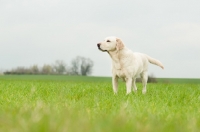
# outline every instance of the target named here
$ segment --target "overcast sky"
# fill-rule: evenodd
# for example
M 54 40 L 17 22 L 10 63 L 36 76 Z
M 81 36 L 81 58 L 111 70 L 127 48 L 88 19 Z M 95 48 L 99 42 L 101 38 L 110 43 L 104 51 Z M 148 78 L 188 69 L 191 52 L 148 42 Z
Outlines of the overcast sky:
M 97 48 L 96 44 L 108 36 L 116 36 L 122 39 L 126 46 L 133 51 L 145 53 L 161 61 L 166 66 L 164 70 L 151 64 L 149 68 L 149 74 L 153 73 L 157 77 L 170 77 L 193 78 L 200 78 L 200 0 L 131 0 L 127 1 L 123 0 L 102 0 L 98 1 L 90 0 L 29 0 L 0 0 L 0 71 L 13 68 L 20 66 L 30 66 L 34 64 L 41 66 L 44 64 L 51 64 L 57 60 L 64 60 L 69 66 L 72 59 L 79 55 L 90 58 L 94 61 L 93 76 L 111 76 L 111 60 L 108 54 L 104 52 L 100 52 Z

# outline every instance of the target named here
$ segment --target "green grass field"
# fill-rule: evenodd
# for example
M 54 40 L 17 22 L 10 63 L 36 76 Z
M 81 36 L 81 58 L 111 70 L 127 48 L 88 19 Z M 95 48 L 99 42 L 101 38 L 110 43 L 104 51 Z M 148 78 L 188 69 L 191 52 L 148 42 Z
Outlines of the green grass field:
M 147 94 L 143 95 L 141 91 L 142 84 L 137 83 L 138 88 L 138 92 L 126 96 L 125 84 L 120 81 L 118 95 L 113 94 L 111 82 L 111 78 L 95 77 L 56 76 L 41 76 L 0 76 L 0 132 L 130 132 L 169 132 L 173 131 L 180 132 L 196 132 L 200 131 L 200 85 L 196 79 L 195 83 L 184 83 L 184 80 L 174 83 L 161 83 L 151 83 L 147 85 Z

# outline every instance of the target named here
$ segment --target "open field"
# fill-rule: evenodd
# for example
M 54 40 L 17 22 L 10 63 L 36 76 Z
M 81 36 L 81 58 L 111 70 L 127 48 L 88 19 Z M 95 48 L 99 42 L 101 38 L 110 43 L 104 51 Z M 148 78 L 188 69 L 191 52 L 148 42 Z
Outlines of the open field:
M 174 83 L 163 83 L 147 84 L 147 94 L 143 95 L 141 91 L 141 84 L 137 82 L 138 92 L 126 96 L 125 84 L 120 82 L 118 95 L 113 94 L 111 83 L 111 78 L 91 77 L 47 76 L 0 76 L 0 132 L 7 132 L 11 131 L 16 132 L 81 132 L 87 132 L 130 132 L 136 131 L 143 132 L 156 132 L 160 131 L 165 132 L 173 131 L 182 132 L 196 132 L 200 131 L 200 84 L 195 82 L 185 83 L 182 81 Z
M 163 83 L 181 83 L 196 84 L 200 84 L 200 79 L 188 78 L 158 78 L 157 81 Z
M 96 77 L 78 76 L 74 76 L 56 75 L 8 75 L 2 76 L 0 74 L 0 80 L 27 80 L 42 81 L 40 80 L 47 81 L 51 81 L 49 80 L 58 81 L 75 81 L 94 82 L 101 82 L 99 81 L 107 82 L 111 82 L 111 77 Z M 157 78 L 156 80 L 160 83 L 185 83 L 196 84 L 200 84 L 200 77 L 199 79 L 191 78 Z

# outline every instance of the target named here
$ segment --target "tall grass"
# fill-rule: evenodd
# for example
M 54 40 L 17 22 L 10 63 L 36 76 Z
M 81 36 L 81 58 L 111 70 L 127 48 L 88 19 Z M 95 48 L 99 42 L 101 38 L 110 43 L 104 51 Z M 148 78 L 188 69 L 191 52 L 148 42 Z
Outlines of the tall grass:
M 114 131 L 118 132 L 127 131 L 153 132 L 158 131 L 167 132 L 171 131 L 192 132 L 190 131 L 197 132 L 200 130 L 200 84 L 164 84 L 160 83 L 147 85 L 148 89 L 147 94 L 143 95 L 141 91 L 141 83 L 137 84 L 138 88 L 138 92 L 126 96 L 125 84 L 120 82 L 118 95 L 114 95 L 112 89 L 111 82 L 103 79 L 96 79 L 89 81 L 88 78 L 78 79 L 67 80 L 63 79 L 33 79 L 21 78 L 22 79 L 16 78 L 5 79 L 1 78 L 0 81 L 0 131 L 5 132 L 9 131 L 20 132 L 63 132 L 70 131 L 74 132 L 78 131 L 89 132 L 110 132 Z

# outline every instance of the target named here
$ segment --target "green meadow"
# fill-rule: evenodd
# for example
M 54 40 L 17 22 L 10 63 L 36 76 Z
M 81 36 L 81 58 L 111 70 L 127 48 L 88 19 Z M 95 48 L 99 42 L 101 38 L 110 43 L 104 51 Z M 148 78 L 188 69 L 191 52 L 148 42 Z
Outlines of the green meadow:
M 200 79 L 158 79 L 158 83 L 149 83 L 147 86 L 147 92 L 144 96 L 142 93 L 142 84 L 137 82 L 138 92 L 126 95 L 126 90 L 124 82 L 120 81 L 118 94 L 114 96 L 112 89 L 111 78 L 107 77 L 85 77 L 79 76 L 39 75 L 29 75 L 27 76 L 21 75 L 9 76 L 0 76 L 0 132 L 173 132 L 200 132 Z

